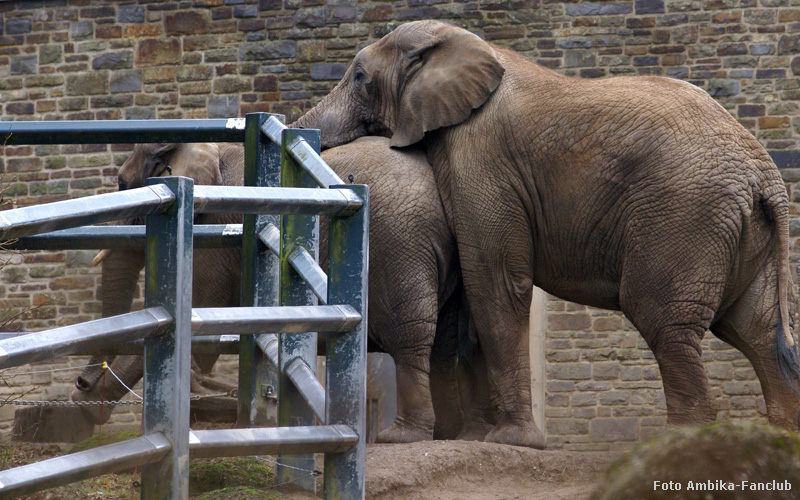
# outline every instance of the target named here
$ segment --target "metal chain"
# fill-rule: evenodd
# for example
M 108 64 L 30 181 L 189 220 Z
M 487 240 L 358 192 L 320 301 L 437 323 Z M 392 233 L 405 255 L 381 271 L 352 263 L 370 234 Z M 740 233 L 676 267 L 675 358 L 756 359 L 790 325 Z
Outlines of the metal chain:
M 7 404 L 22 406 L 52 406 L 61 407 L 84 406 L 115 405 L 142 405 L 144 401 L 138 400 L 108 401 L 52 401 L 30 400 L 18 400 L 0 401 L 0 405 Z M 232 390 L 227 393 L 223 393 L 206 395 L 194 395 L 190 396 L 190 400 L 197 400 L 215 397 L 235 397 Z

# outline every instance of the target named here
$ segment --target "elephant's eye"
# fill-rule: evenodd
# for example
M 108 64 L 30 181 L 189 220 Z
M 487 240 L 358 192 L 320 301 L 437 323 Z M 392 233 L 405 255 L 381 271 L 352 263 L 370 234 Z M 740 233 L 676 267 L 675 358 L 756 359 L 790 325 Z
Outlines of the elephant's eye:
M 362 69 L 358 68 L 355 72 L 354 77 L 354 84 L 359 87 L 364 83 L 366 79 L 366 75 L 364 71 Z

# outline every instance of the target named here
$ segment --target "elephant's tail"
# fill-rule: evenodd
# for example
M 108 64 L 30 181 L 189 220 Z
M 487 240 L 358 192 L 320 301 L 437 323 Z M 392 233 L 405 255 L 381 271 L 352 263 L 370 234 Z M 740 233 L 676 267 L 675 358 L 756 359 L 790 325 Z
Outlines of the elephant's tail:
M 779 369 L 782 376 L 796 393 L 800 393 L 797 383 L 800 378 L 800 358 L 792 333 L 793 320 L 790 314 L 790 289 L 792 282 L 789 267 L 789 210 L 785 187 L 781 181 L 763 192 L 761 196 L 761 203 L 768 217 L 774 224 L 778 237 L 777 281 L 778 293 L 778 319 L 776 327 L 776 355 Z

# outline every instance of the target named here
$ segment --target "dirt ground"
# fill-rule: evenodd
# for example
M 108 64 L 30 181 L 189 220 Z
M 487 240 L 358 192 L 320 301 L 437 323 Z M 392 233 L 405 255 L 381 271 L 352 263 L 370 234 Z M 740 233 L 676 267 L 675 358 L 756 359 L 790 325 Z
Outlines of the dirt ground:
M 370 445 L 367 452 L 366 473 L 367 498 L 386 500 L 416 499 L 433 500 L 539 500 L 584 500 L 589 494 L 618 454 L 605 452 L 542 451 L 525 448 L 488 443 L 457 441 L 435 441 L 437 442 L 385 445 Z
M 617 454 L 606 452 L 541 451 L 525 448 L 487 443 L 459 441 L 438 441 L 410 444 L 368 445 L 366 467 L 366 495 L 367 499 L 388 500 L 583 500 L 587 498 Z M 138 491 L 133 491 L 137 477 L 128 474 L 104 477 L 82 486 L 80 482 L 65 489 L 52 490 L 25 497 L 31 500 L 54 500 L 58 498 L 138 498 Z M 55 445 L 11 444 L 3 443 L 2 448 L 14 447 L 18 458 L 4 465 L 9 467 L 62 454 L 66 447 Z M 315 498 L 309 494 L 288 493 L 285 497 L 295 500 Z M 117 494 L 101 493 L 106 486 Z M 318 458 L 318 468 L 322 468 L 321 454 Z M 321 476 L 318 491 L 321 496 Z

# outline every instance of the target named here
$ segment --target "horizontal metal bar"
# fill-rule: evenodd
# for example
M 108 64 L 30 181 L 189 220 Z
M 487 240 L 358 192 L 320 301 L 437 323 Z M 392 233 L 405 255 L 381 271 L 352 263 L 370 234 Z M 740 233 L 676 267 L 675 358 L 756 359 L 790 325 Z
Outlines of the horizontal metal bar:
M 288 258 L 291 265 L 309 285 L 321 304 L 327 304 L 327 275 L 321 269 L 316 261 L 304 247 L 297 247 L 297 249 L 290 254 Z M 280 256 L 280 232 L 277 227 L 269 223 L 259 235 L 259 239 L 276 255 Z
M 33 144 L 95 144 L 118 143 L 180 143 L 203 142 L 244 142 L 244 118 L 239 118 L 225 119 L 131 120 L 41 121 L 0 122 L 0 144 L 12 145 Z
M 326 422 L 325 411 L 325 391 L 314 373 L 306 363 L 300 358 L 295 358 L 285 369 L 286 376 L 290 379 L 316 416 L 323 424 Z
M 120 226 L 92 226 L 75 228 L 24 237 L 3 247 L 10 249 L 23 250 L 82 249 L 117 249 L 144 248 L 145 234 L 145 225 L 122 225 Z M 237 224 L 218 225 L 195 225 L 193 230 L 194 248 L 241 248 L 242 224 Z
M 192 337 L 191 354 L 239 354 L 239 335 L 216 335 L 213 336 Z M 143 340 L 138 340 L 107 347 L 103 349 L 92 349 L 79 354 L 100 355 L 139 355 L 143 354 Z
M 80 452 L 54 458 L 15 468 L 0 471 L 0 500 L 17 498 L 23 495 L 67 484 L 88 478 L 130 469 L 158 461 L 170 451 L 172 444 L 160 433 L 154 433 L 149 435 Z
M 347 216 L 358 210 L 363 204 L 363 200 L 348 189 L 321 189 L 236 186 L 217 186 L 199 185 L 194 187 L 194 208 L 197 213 L 283 214 L 320 215 L 332 215 Z
M 350 330 L 361 321 L 361 316 L 350 306 L 329 305 L 325 306 L 288 306 L 264 307 L 196 308 L 192 310 L 192 335 L 287 333 L 302 333 L 310 331 L 341 332 Z
M 306 426 L 263 428 L 246 428 L 190 431 L 190 458 L 210 458 L 224 456 L 270 455 L 278 454 L 323 453 L 339 453 L 347 451 L 357 443 L 359 437 L 350 427 L 343 425 L 333 426 Z
M 102 348 L 124 342 L 140 339 L 155 333 L 159 334 L 173 322 L 172 316 L 162 307 L 155 307 L 139 311 L 34 333 L 6 339 L 0 341 L 0 369 L 44 360 L 63 355 L 73 354 L 91 349 Z
M 174 193 L 165 185 L 156 185 L 122 191 L 14 209 L 0 212 L 0 240 L 8 239 L 115 220 L 163 212 L 175 199 Z
M 342 180 L 331 167 L 327 164 L 307 141 L 301 137 L 297 137 L 287 145 L 288 152 L 298 163 L 315 181 L 319 185 L 324 188 L 328 188 L 331 185 L 336 185 L 345 184 Z M 282 132 L 288 128 L 274 116 L 266 120 L 260 130 L 275 143 L 280 146 L 282 143 Z

